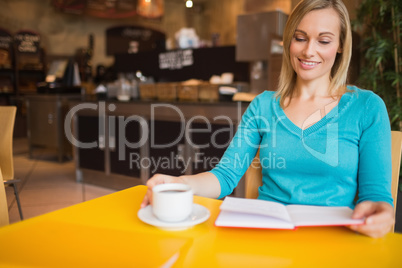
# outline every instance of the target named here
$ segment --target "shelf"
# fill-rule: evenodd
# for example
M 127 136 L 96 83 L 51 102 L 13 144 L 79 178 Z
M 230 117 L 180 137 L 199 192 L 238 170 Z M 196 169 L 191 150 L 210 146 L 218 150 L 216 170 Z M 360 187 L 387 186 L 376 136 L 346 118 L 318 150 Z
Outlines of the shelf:
M 14 96 L 15 94 L 11 92 L 0 92 L 0 96 L 6 96 L 4 97 Z
M 44 70 L 42 69 L 18 69 L 17 71 L 20 73 L 35 74 L 43 74 L 44 76 Z
M 14 69 L 10 68 L 0 68 L 0 74 L 7 73 L 7 74 L 10 73 L 14 73 Z
M 0 94 L 9 94 L 7 95 L 17 94 L 36 93 L 37 89 L 36 84 L 45 80 L 46 75 L 44 70 L 34 69 L 25 69 L 17 70 L 10 68 L 0 68 Z M 11 89 L 6 91 L 5 93 L 2 89 L 2 87 L 6 87 Z

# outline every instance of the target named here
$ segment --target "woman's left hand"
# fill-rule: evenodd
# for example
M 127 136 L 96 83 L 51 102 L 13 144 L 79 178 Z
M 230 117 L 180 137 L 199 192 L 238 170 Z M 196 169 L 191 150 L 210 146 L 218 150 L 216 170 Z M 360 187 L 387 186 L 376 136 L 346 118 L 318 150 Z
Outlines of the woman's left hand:
M 350 229 L 371 237 L 376 238 L 382 237 L 388 233 L 392 227 L 395 221 L 394 212 L 393 207 L 389 204 L 385 202 L 380 202 L 364 201 L 356 205 L 352 217 L 354 219 L 365 218 L 364 224 L 360 225 L 353 225 L 349 226 Z

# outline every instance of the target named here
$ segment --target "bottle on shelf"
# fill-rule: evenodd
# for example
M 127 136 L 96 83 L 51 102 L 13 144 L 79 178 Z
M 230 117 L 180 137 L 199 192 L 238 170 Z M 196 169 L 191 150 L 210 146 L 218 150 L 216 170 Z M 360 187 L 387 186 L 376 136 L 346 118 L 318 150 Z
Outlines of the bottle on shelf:
M 139 98 L 139 83 L 137 79 L 137 78 L 133 72 L 129 72 L 131 73 L 127 73 L 126 77 L 131 87 L 131 97 L 132 99 L 136 99 Z
M 80 73 L 81 79 L 81 85 L 84 89 L 85 87 L 85 92 L 90 94 L 94 93 L 95 88 L 94 79 L 92 72 L 92 60 L 94 48 L 94 38 L 93 34 L 89 34 L 88 45 L 88 47 L 84 49 L 80 49 L 77 56 L 79 64 Z
M 131 89 L 132 89 L 131 84 L 127 78 L 126 80 L 126 77 L 124 73 L 119 73 L 118 76 L 118 82 L 117 99 L 120 101 L 129 101 L 131 98 L 132 94 Z

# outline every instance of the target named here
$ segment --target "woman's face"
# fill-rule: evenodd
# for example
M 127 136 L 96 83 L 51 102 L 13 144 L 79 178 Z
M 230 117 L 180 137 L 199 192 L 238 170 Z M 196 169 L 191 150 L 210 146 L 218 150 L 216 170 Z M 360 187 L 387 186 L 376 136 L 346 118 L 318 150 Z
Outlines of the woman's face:
M 297 79 L 307 82 L 315 80 L 329 81 L 331 70 L 338 52 L 341 53 L 340 44 L 340 19 L 335 10 L 331 8 L 316 10 L 307 13 L 301 21 L 296 29 L 290 45 L 290 57 L 293 68 L 297 74 Z

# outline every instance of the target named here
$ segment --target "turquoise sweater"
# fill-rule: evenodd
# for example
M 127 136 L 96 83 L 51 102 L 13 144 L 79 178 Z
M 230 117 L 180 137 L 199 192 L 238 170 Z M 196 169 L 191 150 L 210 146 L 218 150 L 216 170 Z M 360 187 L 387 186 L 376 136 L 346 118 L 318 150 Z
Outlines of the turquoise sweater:
M 260 147 L 260 159 L 263 169 L 263 184 L 259 189 L 259 198 L 287 204 L 298 204 L 332 206 L 348 206 L 353 208 L 355 204 L 354 199 L 358 191 L 358 203 L 367 200 L 389 202 L 392 206 L 391 185 L 391 136 L 389 120 L 385 105 L 381 98 L 372 92 L 349 86 L 349 91 L 342 96 L 337 106 L 318 122 L 304 130 L 295 125 L 288 119 L 273 92 L 267 91 L 260 94 L 252 101 L 244 114 L 233 139 L 218 165 L 210 171 L 218 178 L 221 186 L 221 198 L 231 193 L 249 166 Z

